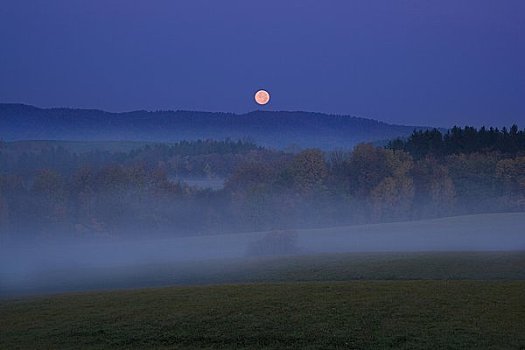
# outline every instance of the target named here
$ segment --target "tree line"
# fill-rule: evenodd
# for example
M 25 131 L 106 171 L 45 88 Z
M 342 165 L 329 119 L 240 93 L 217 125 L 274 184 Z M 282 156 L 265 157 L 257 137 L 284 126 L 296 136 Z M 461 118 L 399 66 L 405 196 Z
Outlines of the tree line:
M 27 172 L 16 168 L 13 151 L 5 152 L 5 146 L 0 152 L 11 168 L 0 171 L 0 230 L 7 235 L 19 237 L 38 235 L 51 236 L 62 234 L 77 236 L 110 235 L 185 235 L 328 226 L 430 218 L 488 212 L 525 210 L 525 153 L 520 143 L 524 133 L 511 128 L 510 132 L 498 131 L 507 146 L 487 147 L 487 143 L 479 142 L 477 148 L 469 145 L 447 151 L 429 151 L 428 142 L 419 141 L 426 132 L 416 132 L 401 144 L 397 139 L 384 148 L 369 144 L 360 144 L 350 151 L 323 152 L 317 149 L 308 149 L 295 153 L 289 153 L 240 144 L 239 148 L 217 144 L 223 153 L 208 144 L 203 151 L 182 151 L 167 145 L 147 146 L 139 150 L 108 155 L 104 162 L 90 162 L 86 157 L 73 152 L 59 162 L 51 157 L 43 167 Z M 179 159 L 184 159 L 191 167 L 197 164 L 213 173 L 223 171 L 225 178 L 224 188 L 217 190 L 192 187 L 173 178 Z M 471 128 L 465 128 L 449 134 L 464 135 L 469 140 L 482 139 L 480 135 L 472 137 Z M 442 145 L 451 142 L 446 134 L 441 136 Z M 217 160 L 204 166 L 201 158 Z M 67 164 L 75 159 L 83 160 L 71 167 Z M 456 145 L 466 142 L 456 138 Z M 428 136 L 440 131 L 428 131 Z
M 83 151 L 76 150 L 66 143 L 26 142 L 10 143 L 0 142 L 0 174 L 15 174 L 27 179 L 33 178 L 41 169 L 50 169 L 66 175 L 71 175 L 78 169 L 86 166 L 96 168 L 117 164 L 127 166 L 139 163 L 143 163 L 149 167 L 160 166 L 166 169 L 169 174 L 175 176 L 209 176 L 226 177 L 236 165 L 247 157 L 260 157 L 271 156 L 270 152 L 248 140 L 227 140 L 209 140 L 183 141 L 169 144 L 153 143 L 127 151 L 97 148 L 97 143 L 86 143 L 85 148 L 92 147 Z
M 519 152 L 525 152 L 525 129 L 520 131 L 517 125 L 512 125 L 508 130 L 505 126 L 501 129 L 490 127 L 491 128 L 482 127 L 479 129 L 467 126 L 464 129 L 456 126 L 446 132 L 442 132 L 438 129 L 414 131 L 406 140 L 399 138 L 389 142 L 387 147 L 396 150 L 403 150 L 409 152 L 414 158 L 422 158 L 429 155 L 438 156 L 463 153 L 468 154 L 478 152 L 498 152 L 508 154 L 515 155 Z

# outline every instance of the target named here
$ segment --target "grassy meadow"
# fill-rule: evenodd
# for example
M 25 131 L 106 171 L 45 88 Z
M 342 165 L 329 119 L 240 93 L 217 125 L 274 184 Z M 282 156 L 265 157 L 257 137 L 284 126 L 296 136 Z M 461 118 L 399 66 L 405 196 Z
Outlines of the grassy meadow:
M 180 287 L 111 292 L 62 295 L 51 297 L 7 301 L 0 304 L 0 349 L 79 349 L 147 349 L 214 349 L 218 348 L 237 349 L 319 349 L 345 348 L 368 349 L 401 348 L 406 349 L 523 349 L 525 345 L 525 281 L 349 281 L 345 282 L 312 282 Z
M 0 302 L 0 349 L 181 349 L 334 349 L 338 348 L 371 349 L 525 349 L 525 252 L 455 253 L 423 253 L 327 254 L 312 256 L 252 259 L 241 265 L 233 261 L 189 267 L 148 266 L 128 276 L 156 276 L 160 280 L 169 275 L 180 283 L 198 282 L 204 284 L 168 287 L 73 293 L 43 296 L 9 297 Z M 200 281 L 190 277 L 200 274 Z

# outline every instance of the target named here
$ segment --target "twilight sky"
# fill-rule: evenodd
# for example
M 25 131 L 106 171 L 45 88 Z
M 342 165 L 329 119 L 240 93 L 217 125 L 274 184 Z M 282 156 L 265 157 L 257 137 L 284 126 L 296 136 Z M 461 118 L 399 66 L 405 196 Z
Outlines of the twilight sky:
M 243 112 L 257 109 L 252 97 L 255 91 L 262 87 L 272 92 L 272 101 L 263 109 L 316 111 L 363 116 L 394 123 L 421 125 L 449 126 L 453 124 L 498 125 L 517 123 L 525 127 L 525 0 L 361 0 L 265 0 L 3 0 L 0 9 L 0 102 L 21 102 L 44 107 L 59 106 L 106 109 L 111 111 L 173 109 Z

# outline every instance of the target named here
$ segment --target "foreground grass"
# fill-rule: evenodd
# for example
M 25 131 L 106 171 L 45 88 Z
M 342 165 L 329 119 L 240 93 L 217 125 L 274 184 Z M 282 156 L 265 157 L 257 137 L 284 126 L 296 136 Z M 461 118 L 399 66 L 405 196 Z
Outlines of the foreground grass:
M 525 281 L 349 281 L 345 282 L 312 282 L 184 287 L 98 293 L 74 294 L 42 298 L 4 301 L 0 303 L 0 349 L 34 348 L 75 349 L 80 348 L 103 349 L 185 348 L 196 349 L 219 348 L 260 348 L 273 349 L 296 348 L 359 348 L 376 349 L 393 348 L 430 349 L 525 349 Z

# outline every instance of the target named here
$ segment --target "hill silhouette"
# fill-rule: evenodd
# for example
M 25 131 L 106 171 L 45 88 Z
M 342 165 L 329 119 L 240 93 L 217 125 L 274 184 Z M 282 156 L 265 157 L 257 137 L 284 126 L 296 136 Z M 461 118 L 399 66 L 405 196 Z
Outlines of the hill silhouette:
M 301 147 L 317 147 L 325 149 L 344 147 L 351 147 L 360 142 L 378 142 L 394 138 L 407 136 L 415 129 L 427 129 L 419 127 L 389 124 L 370 119 L 349 116 L 297 111 L 255 111 L 243 114 L 189 111 L 138 111 L 115 113 L 92 109 L 42 108 L 21 104 L 0 104 L 0 138 L 7 141 L 22 140 L 51 140 L 96 141 L 111 140 L 122 141 L 173 142 L 181 140 L 208 139 L 249 139 L 263 146 L 282 148 L 294 145 Z

